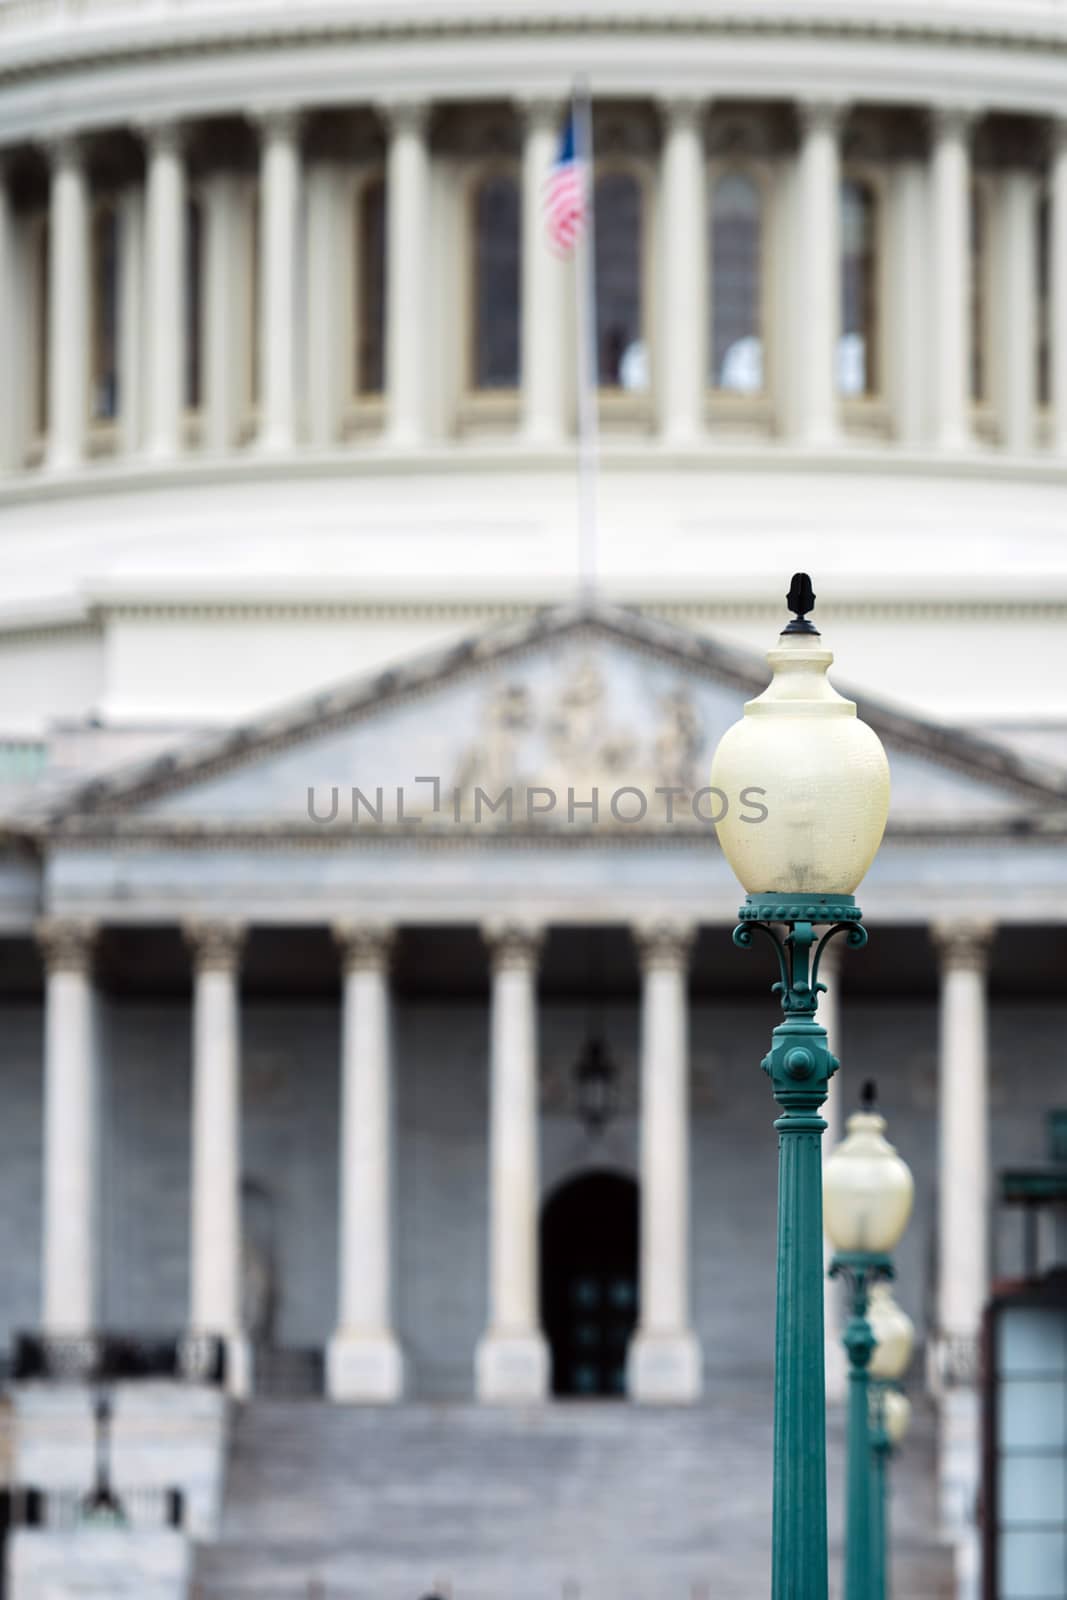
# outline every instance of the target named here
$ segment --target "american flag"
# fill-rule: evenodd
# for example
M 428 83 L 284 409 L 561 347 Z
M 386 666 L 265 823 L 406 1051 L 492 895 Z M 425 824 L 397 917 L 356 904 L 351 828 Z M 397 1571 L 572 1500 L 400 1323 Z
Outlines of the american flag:
M 575 118 L 573 109 L 568 115 L 561 134 L 559 149 L 545 185 L 545 217 L 550 243 L 559 254 L 566 256 L 571 252 L 586 220 L 586 190 L 584 164 L 578 157 Z

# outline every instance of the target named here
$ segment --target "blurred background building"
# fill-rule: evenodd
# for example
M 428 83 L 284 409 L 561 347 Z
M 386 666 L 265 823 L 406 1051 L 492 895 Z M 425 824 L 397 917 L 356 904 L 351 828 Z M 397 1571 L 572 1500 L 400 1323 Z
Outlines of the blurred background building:
M 843 1068 L 828 1136 L 870 1075 L 919 1187 L 898 1290 L 924 1341 L 917 1436 L 901 1463 L 900 1594 L 1058 1600 L 1067 1595 L 1067 1375 L 1061 1123 L 1067 800 L 1067 7 L 1058 0 L 584 0 L 0 0 L 0 906 L 2 1338 L 11 1343 L 10 1514 L 52 1521 L 11 1543 L 15 1596 L 107 1566 L 98 1593 L 167 1594 L 294 1596 L 318 1573 L 330 1594 L 412 1597 L 436 1580 L 467 1597 L 755 1595 L 766 1590 L 775 1165 L 771 1102 L 758 1067 L 774 1017 L 769 968 L 729 944 L 737 896 L 700 798 L 715 740 L 761 685 L 793 569 L 814 573 L 819 626 L 894 765 L 891 831 L 861 894 L 872 942 L 836 966 L 826 1007 Z M 576 607 L 574 271 L 547 247 L 542 196 L 575 74 L 589 78 L 594 105 L 600 536 L 596 603 Z M 115 1474 L 138 1514 L 109 1554 L 63 1522 L 62 1505 L 91 1481 L 89 1402 L 71 1377 L 115 1381 Z M 830 1393 L 841 1395 L 836 1300 L 828 1296 Z M 152 1496 L 182 1490 L 179 1532 Z

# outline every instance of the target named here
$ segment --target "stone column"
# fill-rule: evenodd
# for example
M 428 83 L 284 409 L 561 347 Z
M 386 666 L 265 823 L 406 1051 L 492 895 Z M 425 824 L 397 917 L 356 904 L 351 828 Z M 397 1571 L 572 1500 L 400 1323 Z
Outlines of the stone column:
M 224 455 L 236 446 L 244 389 L 241 356 L 240 317 L 248 287 L 238 277 L 243 260 L 242 235 L 241 180 L 234 172 L 213 173 L 204 184 L 205 256 L 204 307 L 204 444 L 209 451 Z
M 260 315 L 261 404 L 260 449 L 270 454 L 292 450 L 297 435 L 298 281 L 299 274 L 301 161 L 298 114 L 289 109 L 265 114 L 261 123 L 260 209 L 261 292 Z
M 1049 247 L 1050 343 L 1050 398 L 1053 420 L 1053 448 L 1058 455 L 1067 455 L 1067 118 L 1056 120 L 1052 125 L 1049 182 L 1050 225 Z
M 428 106 L 418 103 L 401 103 L 388 107 L 386 293 L 386 340 L 387 442 L 397 448 L 418 448 L 424 441 L 428 327 L 428 232 L 429 196 Z
M 942 1529 L 949 1536 L 965 1535 L 976 1519 L 981 1452 L 978 1350 L 982 1316 L 988 1292 L 989 1252 L 989 1138 L 987 1042 L 987 978 L 993 927 L 991 923 L 962 921 L 935 924 L 931 932 L 941 957 L 939 1092 L 939 1243 L 938 1332 L 931 1349 L 930 1378 L 939 1398 L 939 1482 Z
M 824 1312 L 827 1402 L 844 1403 L 848 1388 L 848 1364 L 842 1341 L 842 1327 L 840 1283 L 830 1280 L 827 1274 L 824 1281 Z M 819 979 L 827 985 L 827 992 L 820 997 L 817 1019 L 826 1028 L 830 1050 L 836 1055 L 840 1055 L 840 950 L 835 942 L 824 949 L 820 962 Z M 821 1140 L 823 1163 L 844 1134 L 842 1103 L 845 1095 L 856 1101 L 858 1086 L 839 1072 L 830 1079 L 828 1094 L 821 1111 L 827 1128 Z M 834 1248 L 824 1233 L 824 1271 L 828 1274 Z
M 15 218 L 9 173 L 5 159 L 0 155 L 0 348 L 7 352 L 6 358 L 0 365 L 0 472 L 10 472 L 17 466 L 19 457 L 19 381 L 20 317 L 16 287 L 18 269 Z
M 146 310 L 148 391 L 146 453 L 158 462 L 172 459 L 182 451 L 185 402 L 185 290 L 186 172 L 181 128 L 175 123 L 161 123 L 147 129 L 146 254 Z
M 249 1394 L 251 1386 L 251 1358 L 241 1319 L 241 1248 L 240 1181 L 241 1177 L 239 963 L 244 930 L 231 923 L 200 923 L 185 929 L 194 960 L 191 1201 L 190 1332 L 221 1338 L 226 1344 L 228 1389 L 238 1397 Z
M 339 1322 L 328 1352 L 328 1393 L 336 1401 L 391 1402 L 403 1396 L 404 1361 L 393 1327 L 392 1291 L 393 1275 L 392 1206 L 393 1126 L 390 998 L 388 968 L 393 932 L 385 927 L 348 925 L 335 928 L 343 965 L 342 1070 L 340 1154 L 340 1203 Z
M 540 933 L 530 928 L 511 923 L 487 927 L 484 934 L 491 953 L 489 1191 L 489 1324 L 476 1355 L 476 1388 L 483 1401 L 526 1402 L 543 1399 L 548 1389 L 549 1358 L 539 1319 L 539 1121 L 536 976 Z
M 811 103 L 799 107 L 801 142 L 798 161 L 798 262 L 796 304 L 800 321 L 797 345 L 799 364 L 799 434 L 801 443 L 817 448 L 832 445 L 838 437 L 837 367 L 841 317 L 840 228 L 840 130 L 844 109 L 837 104 Z
M 640 1323 L 629 1354 L 629 1390 L 635 1400 L 653 1402 L 689 1402 L 698 1399 L 702 1385 L 701 1349 L 690 1325 L 688 1030 L 687 969 L 693 927 L 664 921 L 635 929 L 642 969 L 640 1162 L 641 1170 Z
M 311 445 L 326 449 L 337 443 L 344 402 L 345 381 L 351 388 L 352 360 L 347 343 L 339 347 L 338 330 L 351 325 L 343 301 L 344 263 L 351 264 L 352 246 L 341 234 L 339 223 L 339 169 L 334 163 L 318 162 L 310 167 L 307 177 L 307 292 L 306 296 L 307 340 L 306 401 L 307 434 Z M 351 217 L 347 217 L 345 231 L 352 231 Z
M 126 455 L 135 455 L 142 444 L 144 402 L 142 376 L 144 352 L 144 194 L 141 185 L 129 187 L 122 195 L 120 210 L 120 251 L 118 357 L 121 448 Z
M 83 143 L 75 137 L 60 138 L 51 147 L 48 355 L 49 369 L 47 470 L 61 472 L 77 467 L 84 459 L 88 412 L 88 181 Z
M 690 100 L 669 100 L 663 107 L 665 134 L 662 159 L 663 334 L 663 349 L 661 430 L 665 443 L 684 447 L 694 444 L 701 434 L 707 352 L 706 288 L 708 272 L 707 178 L 703 134 L 703 104 Z
M 560 444 L 566 431 L 563 368 L 563 338 L 564 270 L 562 261 L 552 252 L 545 225 L 544 192 L 556 151 L 563 114 L 561 102 L 543 99 L 525 106 L 522 167 L 521 374 L 523 437 L 530 445 L 548 447 Z
M 969 114 L 956 108 L 935 111 L 932 116 L 931 183 L 931 328 L 933 443 L 941 450 L 964 450 L 972 441 L 970 420 L 971 398 L 971 321 L 970 298 L 971 247 L 970 140 L 972 120 Z
M 95 1000 L 91 968 L 95 929 L 90 923 L 48 918 L 38 925 L 37 934 L 46 965 L 43 1140 L 43 1330 L 47 1336 L 79 1336 L 91 1333 L 95 1325 L 98 1295 L 97 1219 L 98 1215 L 97 1065 Z
M 897 165 L 893 187 L 895 232 L 890 310 L 895 334 L 893 342 L 893 402 L 895 436 L 902 445 L 920 449 L 926 438 L 927 425 L 926 368 L 927 364 L 928 240 L 929 235 L 927 177 L 924 165 L 908 160 Z
M 1001 296 L 1008 313 L 1002 320 L 1003 397 L 1002 442 L 1007 450 L 1019 454 L 1033 450 L 1036 396 L 1037 330 L 1037 182 L 1032 172 L 1015 169 L 1003 175 L 1001 196 L 1003 236 Z

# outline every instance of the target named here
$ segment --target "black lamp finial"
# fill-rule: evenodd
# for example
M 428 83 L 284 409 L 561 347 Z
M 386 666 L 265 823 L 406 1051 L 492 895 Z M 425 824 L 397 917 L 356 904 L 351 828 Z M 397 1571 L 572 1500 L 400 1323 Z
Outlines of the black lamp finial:
M 805 573 L 795 573 L 792 578 L 790 587 L 786 600 L 788 609 L 795 614 L 784 630 L 786 634 L 804 633 L 818 636 L 819 631 L 811 621 L 807 620 L 807 615 L 814 607 L 816 597 L 812 585 L 810 576 Z
M 862 1085 L 860 1097 L 861 1107 L 864 1113 L 870 1114 L 877 1112 L 877 1087 L 874 1079 L 868 1079 Z

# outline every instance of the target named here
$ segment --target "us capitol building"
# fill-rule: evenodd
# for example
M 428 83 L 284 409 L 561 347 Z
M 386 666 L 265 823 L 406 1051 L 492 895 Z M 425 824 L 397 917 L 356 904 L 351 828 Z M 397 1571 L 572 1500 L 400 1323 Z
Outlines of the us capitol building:
M 1010 1208 L 1011 1193 L 1062 1200 L 1067 837 L 1067 2 L 1025 0 L 0 0 L 0 1073 L 0 1340 L 9 1350 L 2 1451 L 10 1595 L 386 1600 L 740 1600 L 767 1593 L 775 1190 L 774 1107 L 758 1065 L 777 1015 L 768 964 L 730 944 L 739 894 L 708 821 L 710 752 L 766 676 L 790 572 L 810 569 L 836 677 L 889 750 L 894 794 L 887 840 L 860 893 L 871 945 L 838 961 L 824 1008 L 842 1067 L 827 1112 L 832 1143 L 868 1077 L 918 1188 L 896 1292 L 918 1327 L 913 1434 L 897 1461 L 897 1592 L 909 1600 L 1062 1600 L 1067 1593 L 1067 1345 L 1062 1206 Z M 542 196 L 576 74 L 593 92 L 600 467 L 596 598 L 577 604 L 575 269 L 548 248 Z M 85 1525 L 98 1445 L 124 1516 Z M 829 1394 L 842 1398 L 841 1305 L 827 1291 Z M 831 1545 L 840 1546 L 840 1414 L 831 1405 Z

